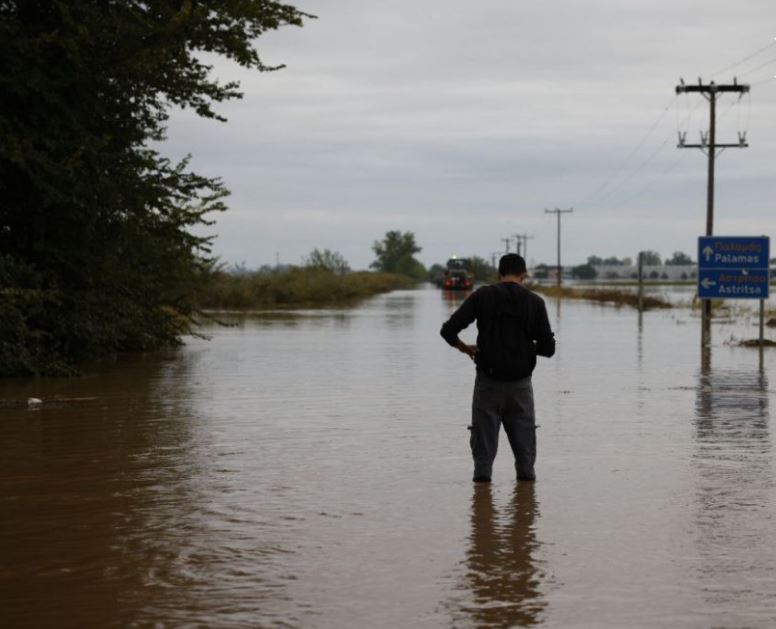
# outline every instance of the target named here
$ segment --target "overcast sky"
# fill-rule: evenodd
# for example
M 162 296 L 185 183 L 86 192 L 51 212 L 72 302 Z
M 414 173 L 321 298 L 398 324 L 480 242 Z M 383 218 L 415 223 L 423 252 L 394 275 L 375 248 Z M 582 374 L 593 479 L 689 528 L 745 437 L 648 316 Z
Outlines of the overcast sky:
M 374 258 L 370 245 L 391 229 L 415 232 L 423 263 L 443 262 L 453 254 L 486 256 L 504 249 L 503 238 L 519 232 L 535 236 L 528 243 L 528 260 L 553 263 L 556 255 L 556 221 L 544 208 L 575 208 L 562 224 L 563 264 L 581 263 L 591 254 L 633 257 L 639 249 L 653 249 L 666 256 L 679 249 L 695 256 L 696 238 L 704 231 L 707 160 L 699 149 L 676 149 L 677 129 L 688 131 L 688 142 L 698 142 L 698 132 L 708 126 L 708 103 L 698 94 L 674 96 L 678 78 L 751 83 L 751 95 L 740 100 L 729 95 L 719 99 L 718 142 L 736 142 L 738 131 L 748 130 L 749 149 L 727 149 L 717 161 L 715 233 L 722 235 L 776 234 L 776 4 L 771 0 L 578 0 L 528 2 L 501 0 L 301 0 L 294 5 L 319 17 L 302 28 L 287 27 L 258 39 L 257 47 L 265 63 L 288 65 L 276 73 L 247 72 L 222 60 L 213 60 L 216 77 L 240 80 L 245 99 L 219 106 L 229 123 L 202 120 L 187 112 L 174 112 L 164 152 L 175 157 L 191 152 L 195 171 L 221 176 L 232 192 L 229 211 L 217 217 L 215 251 L 225 261 L 254 267 L 277 260 L 297 265 L 313 247 L 340 251 L 354 268 L 366 268 Z

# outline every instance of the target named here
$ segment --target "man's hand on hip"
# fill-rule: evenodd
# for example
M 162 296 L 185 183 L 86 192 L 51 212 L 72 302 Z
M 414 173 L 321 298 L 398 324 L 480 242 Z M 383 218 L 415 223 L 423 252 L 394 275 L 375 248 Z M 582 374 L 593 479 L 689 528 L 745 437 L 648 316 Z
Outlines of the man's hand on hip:
M 477 345 L 468 345 L 459 340 L 456 347 L 460 352 L 467 354 L 473 361 L 475 358 L 475 356 L 478 351 Z

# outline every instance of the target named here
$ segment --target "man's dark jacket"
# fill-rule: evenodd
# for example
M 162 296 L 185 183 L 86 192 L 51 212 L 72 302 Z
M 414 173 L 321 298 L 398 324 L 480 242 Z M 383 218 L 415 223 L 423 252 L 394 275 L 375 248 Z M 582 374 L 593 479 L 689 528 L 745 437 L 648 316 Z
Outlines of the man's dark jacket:
M 535 368 L 537 355 L 551 357 L 555 351 L 555 341 L 543 299 L 519 284 L 511 282 L 501 282 L 496 284 L 481 287 L 469 296 L 442 327 L 441 334 L 447 343 L 455 347 L 460 332 L 476 319 L 478 331 L 476 344 L 478 349 L 475 359 L 478 371 L 498 380 L 517 380 L 530 376 Z

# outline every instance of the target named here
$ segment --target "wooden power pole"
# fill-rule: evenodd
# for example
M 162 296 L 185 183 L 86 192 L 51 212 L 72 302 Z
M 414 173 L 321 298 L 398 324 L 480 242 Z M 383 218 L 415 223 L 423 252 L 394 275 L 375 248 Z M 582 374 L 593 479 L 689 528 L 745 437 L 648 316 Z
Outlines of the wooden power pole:
M 738 84 L 735 79 L 732 84 L 716 84 L 712 81 L 704 85 L 699 77 L 697 86 L 686 84 L 680 78 L 680 85 L 676 86 L 676 93 L 699 93 L 709 101 L 710 109 L 709 128 L 707 132 L 701 132 L 701 142 L 697 144 L 690 144 L 686 142 L 686 132 L 679 131 L 679 137 L 678 148 L 699 148 L 708 155 L 707 199 L 706 226 L 706 236 L 712 236 L 714 231 L 714 202 L 715 160 L 716 156 L 727 148 L 748 148 L 745 131 L 739 133 L 739 143 L 716 143 L 716 102 L 719 95 L 723 93 L 735 93 L 742 94 L 749 91 L 749 85 Z M 710 336 L 711 300 L 704 300 L 702 310 L 702 346 L 709 344 Z
M 534 235 L 522 234 L 514 234 L 513 236 L 516 242 L 516 248 L 517 254 L 522 256 L 527 262 L 527 243 L 528 239 L 534 238 Z
M 573 208 L 563 209 L 555 208 L 554 210 L 545 209 L 545 213 L 553 214 L 557 214 L 557 283 L 559 287 L 562 283 L 561 250 L 561 214 L 573 212 Z

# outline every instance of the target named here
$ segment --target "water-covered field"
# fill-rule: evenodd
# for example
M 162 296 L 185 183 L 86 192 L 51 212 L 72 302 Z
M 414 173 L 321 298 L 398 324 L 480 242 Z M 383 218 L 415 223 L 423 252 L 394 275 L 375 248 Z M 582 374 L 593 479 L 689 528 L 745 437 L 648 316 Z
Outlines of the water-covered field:
M 375 297 L 356 309 L 279 313 L 241 318 L 239 327 L 209 327 L 210 341 L 192 339 L 180 352 L 124 360 L 104 373 L 75 380 L 0 381 L 0 626 L 7 627 L 731 627 L 776 626 L 776 513 L 770 407 L 776 350 L 767 350 L 760 368 L 757 350 L 735 347 L 729 340 L 757 337 L 756 319 L 744 312 L 714 325 L 711 359 L 701 361 L 699 319 L 687 308 L 644 313 L 575 301 L 547 302 L 558 340 L 557 356 L 540 362 L 534 377 L 540 438 L 536 485 L 514 482 L 510 450 L 504 438 L 491 486 L 472 486 L 467 430 L 474 367 L 466 357 L 444 345 L 437 330 L 462 297 L 427 287 Z M 40 406 L 13 405 L 30 397 L 42 398 Z

